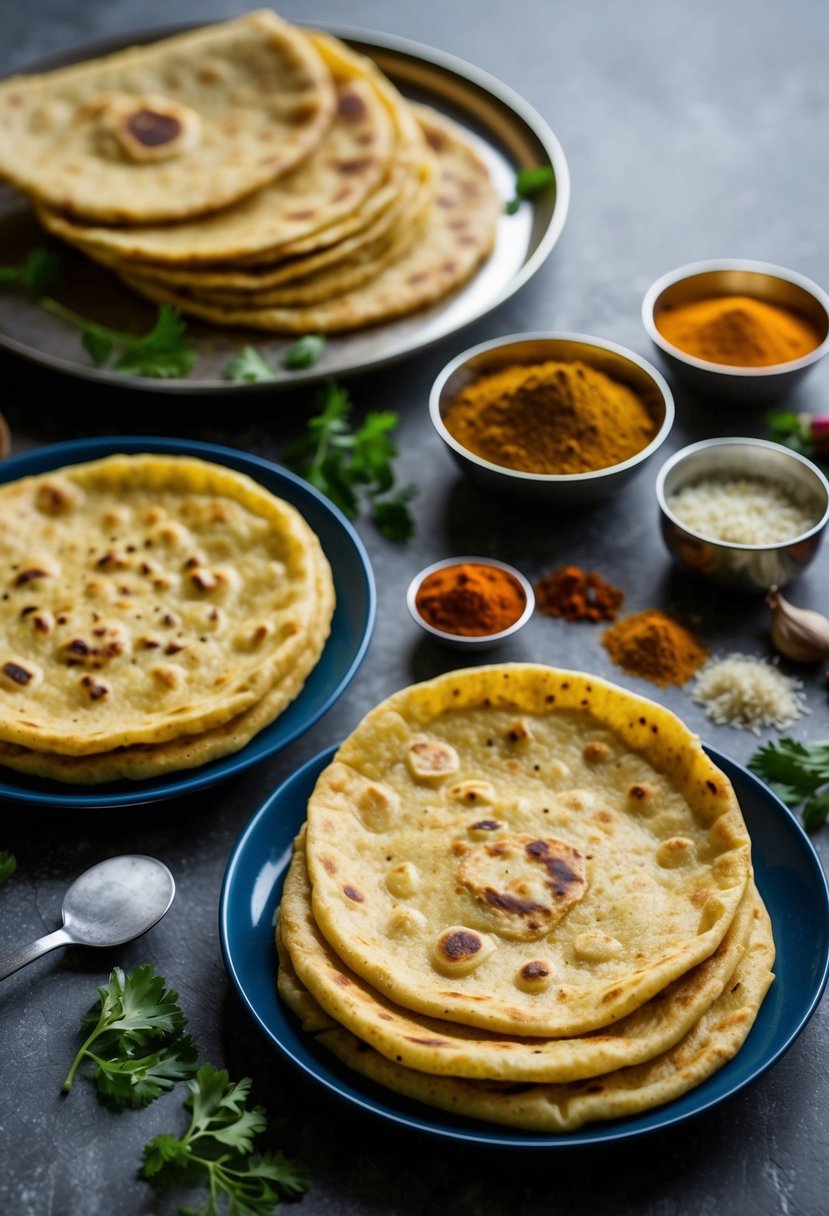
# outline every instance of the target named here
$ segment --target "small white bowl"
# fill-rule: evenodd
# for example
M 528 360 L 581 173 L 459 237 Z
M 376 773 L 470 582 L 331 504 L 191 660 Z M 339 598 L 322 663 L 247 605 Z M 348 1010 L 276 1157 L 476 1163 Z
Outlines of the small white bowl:
M 511 565 L 495 559 L 477 556 L 461 556 L 443 559 L 424 568 L 410 582 L 406 596 L 407 607 L 413 619 L 424 631 L 448 647 L 466 651 L 484 650 L 497 645 L 513 636 L 528 622 L 534 611 L 535 599 L 532 586 L 523 574 Z M 494 567 L 511 575 L 520 585 L 525 597 L 525 607 L 519 618 L 507 628 L 496 633 L 483 635 L 458 635 L 436 628 L 424 619 L 417 607 L 416 598 L 423 581 L 435 571 L 463 564 L 468 564 Z

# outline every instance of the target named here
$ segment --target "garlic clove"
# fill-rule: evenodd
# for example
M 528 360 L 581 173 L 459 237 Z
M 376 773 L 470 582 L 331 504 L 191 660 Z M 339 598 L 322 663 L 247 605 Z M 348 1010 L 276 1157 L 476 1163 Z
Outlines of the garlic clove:
M 777 651 L 785 657 L 795 662 L 814 663 L 829 657 L 829 619 L 816 611 L 800 608 L 788 602 L 774 585 L 766 595 L 766 602 L 772 610 L 772 616 L 770 634 L 772 643 Z

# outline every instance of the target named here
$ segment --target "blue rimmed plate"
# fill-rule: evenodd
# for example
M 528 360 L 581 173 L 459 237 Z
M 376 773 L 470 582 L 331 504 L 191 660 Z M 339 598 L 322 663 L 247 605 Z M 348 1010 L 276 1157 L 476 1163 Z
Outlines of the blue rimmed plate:
M 777 949 L 776 978 L 740 1053 L 704 1083 L 677 1100 L 634 1117 L 596 1125 L 568 1134 L 534 1134 L 460 1118 L 403 1098 L 347 1070 L 300 1028 L 296 1019 L 281 1005 L 276 992 L 273 926 L 293 837 L 304 820 L 307 801 L 317 778 L 334 753 L 333 747 L 309 761 L 267 799 L 236 844 L 226 871 L 220 902 L 220 934 L 226 969 L 247 1010 L 271 1042 L 299 1068 L 332 1093 L 367 1112 L 414 1130 L 461 1141 L 516 1148 L 567 1148 L 626 1140 L 673 1125 L 708 1110 L 756 1080 L 789 1049 L 816 1009 L 829 974 L 829 888 L 817 855 L 796 819 L 759 779 L 709 747 L 709 755 L 732 781 L 752 837 L 755 880 L 772 918 Z
M 306 731 L 334 704 L 353 678 L 366 653 L 375 619 L 376 593 L 368 556 L 352 525 L 337 508 L 307 482 L 267 460 L 228 447 L 187 440 L 137 436 L 84 439 L 36 449 L 0 464 L 0 483 L 117 453 L 148 452 L 199 457 L 244 472 L 298 509 L 319 538 L 333 571 L 337 602 L 330 635 L 320 659 L 298 696 L 278 718 L 236 753 L 198 768 L 143 781 L 120 781 L 98 786 L 73 786 L 0 769 L 0 798 L 46 806 L 74 808 L 104 808 L 130 806 L 192 793 L 230 777 L 282 749 Z

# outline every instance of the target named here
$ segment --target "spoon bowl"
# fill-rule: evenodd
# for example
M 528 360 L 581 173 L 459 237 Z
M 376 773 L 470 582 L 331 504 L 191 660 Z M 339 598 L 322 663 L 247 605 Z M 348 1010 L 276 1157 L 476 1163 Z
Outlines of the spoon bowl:
M 175 894 L 175 880 L 166 865 L 154 858 L 143 855 L 124 855 L 108 859 L 93 866 L 78 877 L 65 893 L 62 908 L 63 924 L 61 928 L 14 952 L 0 962 L 0 981 L 54 948 L 74 944 L 103 948 L 121 945 L 140 936 L 154 926 L 167 913 Z

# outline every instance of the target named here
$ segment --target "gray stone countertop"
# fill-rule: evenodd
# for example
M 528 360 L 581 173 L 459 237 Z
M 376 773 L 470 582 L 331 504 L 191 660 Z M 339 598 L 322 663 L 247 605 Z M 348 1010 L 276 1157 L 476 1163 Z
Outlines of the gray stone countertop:
M 534 0 L 401 4 L 286 1 L 283 15 L 391 33 L 458 54 L 511 85 L 546 118 L 565 148 L 573 180 L 572 206 L 563 237 L 547 264 L 515 298 L 465 332 L 395 367 L 348 379 L 357 414 L 380 407 L 399 410 L 400 480 L 418 483 L 416 538 L 395 547 L 360 522 L 378 584 L 378 622 L 365 663 L 345 695 L 316 725 L 284 752 L 205 794 L 125 811 L 59 812 L 7 803 L 0 810 L 0 846 L 17 854 L 18 872 L 0 891 L 0 954 L 59 925 L 62 891 L 85 866 L 117 852 L 145 852 L 164 858 L 176 875 L 179 895 L 166 919 L 143 940 L 105 954 L 77 949 L 54 953 L 0 984 L 0 1211 L 6 1216 L 140 1216 L 174 1210 L 136 1177 L 142 1145 L 158 1132 L 182 1127 L 181 1088 L 142 1111 L 114 1115 L 99 1105 L 86 1079 L 63 1099 L 58 1089 L 79 1041 L 79 1020 L 112 967 L 151 961 L 178 991 L 202 1057 L 253 1080 L 256 1100 L 268 1107 L 273 1143 L 305 1161 L 314 1183 L 298 1209 L 308 1216 L 404 1216 L 432 1209 L 471 1216 L 511 1212 L 656 1216 L 757 1213 L 761 1216 L 821 1216 L 829 1193 L 829 1018 L 823 1005 L 789 1053 L 755 1084 L 701 1117 L 628 1144 L 543 1153 L 483 1150 L 390 1127 L 325 1094 L 272 1050 L 239 1004 L 223 967 L 216 919 L 221 882 L 234 841 L 268 794 L 306 759 L 343 737 L 369 708 L 396 688 L 450 668 L 454 656 L 425 640 L 405 614 L 404 590 L 415 571 L 443 555 L 477 553 L 511 560 L 533 580 L 566 562 L 597 570 L 626 589 L 625 611 L 656 607 L 693 618 L 711 651 L 769 655 L 767 610 L 759 602 L 699 587 L 673 570 L 659 536 L 653 489 L 659 458 L 614 500 L 577 515 L 490 500 L 461 478 L 430 426 L 426 406 L 430 384 L 446 360 L 474 342 L 527 329 L 591 333 L 654 357 L 638 316 L 644 290 L 659 274 L 682 263 L 710 257 L 749 257 L 779 263 L 829 286 L 826 197 L 829 180 L 829 8 L 819 0 L 781 7 L 770 0 L 614 3 Z M 313 392 L 201 400 L 92 389 L 3 356 L 3 403 L 18 450 L 79 436 L 153 432 L 223 442 L 276 460 L 310 411 Z M 0 69 L 7 71 L 86 40 L 160 24 L 229 15 L 243 6 L 230 2 L 38 0 L 5 9 Z M 613 669 L 595 628 L 535 617 L 514 644 L 492 653 L 492 659 L 540 661 L 588 670 L 664 702 L 719 750 L 744 763 L 763 738 L 710 723 L 686 689 L 661 689 Z M 663 454 L 712 434 L 766 434 L 763 414 L 715 407 L 673 382 L 679 414 Z M 789 732 L 806 741 L 829 736 L 825 673 L 810 669 L 803 675 L 810 711 Z M 820 610 L 829 606 L 829 558 L 825 550 L 790 591 L 797 602 Z M 816 369 L 787 404 L 793 409 L 829 412 L 828 361 Z M 814 842 L 826 861 L 826 828 Z

